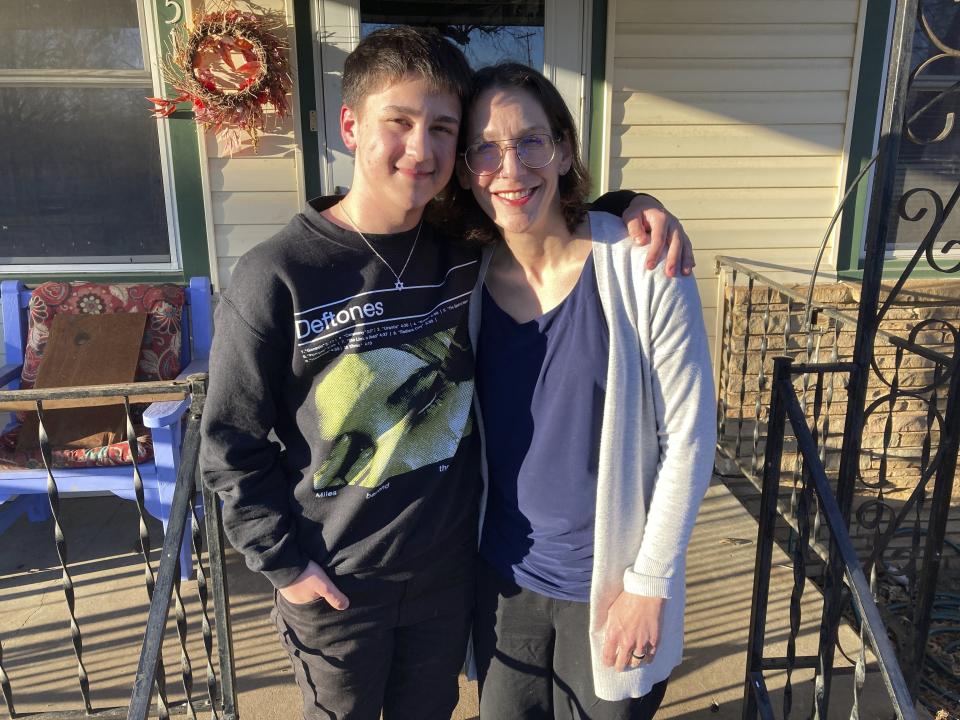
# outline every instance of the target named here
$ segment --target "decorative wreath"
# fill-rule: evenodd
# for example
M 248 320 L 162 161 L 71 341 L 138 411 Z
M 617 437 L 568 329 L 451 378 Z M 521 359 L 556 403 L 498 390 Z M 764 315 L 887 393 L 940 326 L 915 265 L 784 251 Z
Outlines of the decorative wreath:
M 172 37 L 173 49 L 163 63 L 164 80 L 179 94 L 173 99 L 147 97 L 154 104 L 153 113 L 156 118 L 169 117 L 180 102 L 192 102 L 195 122 L 218 135 L 231 155 L 242 147 L 241 132 L 246 132 L 256 151 L 260 132 L 266 128 L 265 105 L 272 105 L 279 120 L 290 113 L 287 97 L 292 84 L 287 56 L 287 46 L 274 32 L 280 29 L 280 24 L 268 26 L 265 19 L 253 13 L 230 9 L 194 15 L 192 31 L 175 32 Z M 204 54 L 217 54 L 224 64 L 243 78 L 235 90 L 219 86 L 212 71 L 199 62 Z M 238 66 L 234 59 L 234 53 L 240 54 L 245 62 Z

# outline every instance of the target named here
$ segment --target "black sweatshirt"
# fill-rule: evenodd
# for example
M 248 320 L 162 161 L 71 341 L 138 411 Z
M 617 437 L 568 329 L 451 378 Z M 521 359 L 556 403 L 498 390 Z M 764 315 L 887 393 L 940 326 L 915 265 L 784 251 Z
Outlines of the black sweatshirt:
M 210 364 L 210 383 L 203 416 L 202 472 L 204 482 L 224 499 L 224 532 L 252 570 L 261 572 L 278 588 L 292 583 L 312 558 L 334 578 L 347 574 L 407 577 L 444 553 L 475 541 L 480 484 L 479 439 L 472 420 L 474 358 L 467 334 L 467 302 L 479 270 L 479 250 L 453 241 L 427 223 L 406 233 L 365 236 L 384 259 L 373 254 L 359 234 L 337 227 L 319 213 L 340 198 L 317 198 L 275 236 L 242 256 L 218 305 Z M 635 194 L 621 192 L 604 195 L 594 208 L 622 212 Z M 391 269 L 400 272 L 419 233 L 400 287 Z
M 360 236 L 328 222 L 319 211 L 337 200 L 323 197 L 293 219 L 284 230 L 241 257 L 217 308 L 208 395 L 203 415 L 203 480 L 224 499 L 224 531 L 252 570 L 263 572 L 277 588 L 290 584 L 312 558 L 334 578 L 346 574 L 407 575 L 444 550 L 475 542 L 479 478 L 479 445 L 471 414 L 474 360 L 466 330 L 467 300 L 478 276 L 478 251 L 452 242 L 428 224 L 402 234 L 365 236 L 396 272 L 400 272 L 417 235 L 416 246 L 398 289 L 396 278 L 383 260 L 372 254 Z

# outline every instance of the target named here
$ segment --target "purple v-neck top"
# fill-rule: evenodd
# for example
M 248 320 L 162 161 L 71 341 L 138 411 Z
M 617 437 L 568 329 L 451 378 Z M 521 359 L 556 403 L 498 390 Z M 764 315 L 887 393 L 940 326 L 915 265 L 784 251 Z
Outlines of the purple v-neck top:
M 599 442 L 605 393 L 609 342 L 591 256 L 587 259 L 578 282 L 561 304 L 534 320 L 520 324 L 499 307 L 484 287 L 481 328 L 478 345 L 476 386 L 484 421 L 489 488 L 480 552 L 487 561 L 520 586 L 557 599 L 588 601 L 592 570 Z

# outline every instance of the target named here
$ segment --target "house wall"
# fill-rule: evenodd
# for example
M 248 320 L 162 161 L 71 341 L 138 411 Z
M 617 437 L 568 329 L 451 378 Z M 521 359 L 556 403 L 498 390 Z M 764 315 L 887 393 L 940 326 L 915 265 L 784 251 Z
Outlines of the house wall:
M 278 231 L 299 211 L 302 195 L 300 187 L 300 156 L 293 117 L 288 117 L 272 129 L 268 115 L 268 131 L 261 136 L 257 152 L 248 146 L 231 157 L 212 133 L 206 135 L 207 175 L 208 229 L 212 231 L 211 243 L 213 247 L 211 261 L 216 267 L 217 291 L 227 287 L 235 263 L 242 254 Z M 291 65 L 295 63 L 292 11 L 283 0 L 261 0 L 261 7 L 283 14 L 287 19 Z
M 718 279 L 712 258 L 723 253 L 802 270 L 809 268 L 837 201 L 857 40 L 859 0 L 613 0 L 611 4 L 608 73 L 610 89 L 606 185 L 652 192 L 682 219 L 696 246 L 698 277 L 711 343 L 715 334 Z M 299 210 L 302 202 L 300 158 L 293 120 L 289 118 L 273 132 L 264 134 L 257 154 L 247 147 L 230 158 L 212 135 L 206 136 L 208 213 L 218 290 L 227 287 L 236 258 L 277 231 Z M 266 7 L 287 14 L 291 46 L 293 39 L 291 0 L 267 0 Z M 798 280 L 785 271 L 772 269 L 773 279 Z
M 613 0 L 609 25 L 607 77 L 609 88 L 608 187 L 644 190 L 660 198 L 682 221 L 696 249 L 696 275 L 704 305 L 708 333 L 714 343 L 718 286 L 714 257 L 720 253 L 772 264 L 761 271 L 779 281 L 800 281 L 789 269 L 808 270 L 839 198 L 838 188 L 847 131 L 860 6 L 858 0 Z

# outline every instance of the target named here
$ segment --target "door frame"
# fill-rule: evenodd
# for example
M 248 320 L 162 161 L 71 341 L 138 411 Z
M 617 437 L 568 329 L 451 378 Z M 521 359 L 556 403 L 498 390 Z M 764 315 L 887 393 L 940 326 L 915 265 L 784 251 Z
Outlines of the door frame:
M 352 157 L 340 138 L 339 123 L 342 72 L 345 58 L 359 43 L 360 23 L 359 0 L 293 0 L 297 40 L 298 82 L 305 194 L 307 198 L 344 192 L 352 180 Z M 595 17 L 595 0 L 544 0 L 544 75 L 554 83 L 568 104 L 578 128 L 584 161 L 589 162 L 592 110 L 591 65 L 598 33 L 593 32 L 594 23 L 606 21 Z M 606 4 L 601 1 L 596 4 L 605 9 Z

